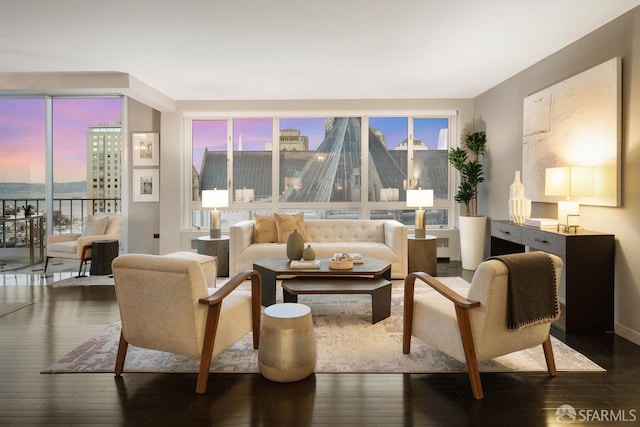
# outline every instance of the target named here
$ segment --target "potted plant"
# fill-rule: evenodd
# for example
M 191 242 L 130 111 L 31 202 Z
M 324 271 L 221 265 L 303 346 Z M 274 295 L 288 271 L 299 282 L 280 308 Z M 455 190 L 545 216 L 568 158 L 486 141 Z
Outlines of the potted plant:
M 475 270 L 484 258 L 484 243 L 486 228 L 486 218 L 477 213 L 478 184 L 484 181 L 484 170 L 480 159 L 484 156 L 486 149 L 486 131 L 476 131 L 467 134 L 464 139 L 462 147 L 452 148 L 448 154 L 449 163 L 460 173 L 460 180 L 454 200 L 464 205 L 465 212 L 459 217 L 460 240 L 462 269 Z

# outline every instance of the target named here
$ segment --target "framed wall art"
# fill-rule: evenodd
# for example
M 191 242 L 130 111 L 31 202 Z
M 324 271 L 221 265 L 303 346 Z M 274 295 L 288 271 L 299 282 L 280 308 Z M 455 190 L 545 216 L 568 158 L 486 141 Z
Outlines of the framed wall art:
M 132 178 L 132 202 L 159 202 L 159 168 L 145 168 L 143 169 L 133 169 Z
M 159 166 L 159 133 L 144 133 L 134 132 L 132 135 L 132 166 Z
M 524 99 L 523 178 L 526 196 L 538 202 L 556 202 L 563 199 L 545 194 L 545 172 L 547 168 L 585 166 L 593 168 L 593 195 L 571 198 L 582 204 L 604 206 L 621 206 L 621 59 L 616 57 L 581 73 L 529 96 Z

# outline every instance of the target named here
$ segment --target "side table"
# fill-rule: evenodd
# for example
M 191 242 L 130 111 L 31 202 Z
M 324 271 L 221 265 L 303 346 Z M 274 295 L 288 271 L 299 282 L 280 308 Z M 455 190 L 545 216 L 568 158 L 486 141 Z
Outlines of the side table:
M 111 262 L 118 256 L 119 248 L 119 244 L 118 240 L 113 239 L 111 240 L 97 240 L 92 242 L 91 257 L 90 275 L 111 275 L 112 273 Z
M 423 238 L 419 238 L 409 234 L 408 239 L 408 272 L 425 272 L 433 276 L 437 276 L 437 236 L 431 235 L 427 235 Z
M 309 307 L 303 304 L 293 303 L 273 304 L 264 310 L 258 357 L 259 370 L 264 377 L 272 381 L 285 383 L 299 381 L 311 375 L 315 369 L 317 358 L 317 353 L 311 311 Z
M 218 238 L 214 238 L 207 236 L 202 236 L 197 239 L 197 253 L 217 257 L 218 277 L 229 277 L 229 236 L 223 236 Z

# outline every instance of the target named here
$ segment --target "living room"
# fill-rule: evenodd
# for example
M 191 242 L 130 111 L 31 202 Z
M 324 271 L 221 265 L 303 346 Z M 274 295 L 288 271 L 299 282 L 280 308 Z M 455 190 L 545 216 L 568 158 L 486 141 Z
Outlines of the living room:
M 369 98 L 365 95 L 347 99 L 278 99 L 274 98 L 218 100 L 175 100 L 129 74 L 108 72 L 66 73 L 71 69 L 82 71 L 81 65 L 51 70 L 45 75 L 18 72 L 7 65 L 0 70 L 0 95 L 48 93 L 123 94 L 127 97 L 128 132 L 142 130 L 161 134 L 160 177 L 162 183 L 158 203 L 126 203 L 125 246 L 128 252 L 165 253 L 191 249 L 191 241 L 198 233 L 184 228 L 184 204 L 180 197 L 183 188 L 185 139 L 184 116 L 226 117 L 230 115 L 301 113 L 308 114 L 317 112 L 351 114 L 409 112 L 456 111 L 460 128 L 479 118 L 486 124 L 488 145 L 486 158 L 488 177 L 480 188 L 480 212 L 491 219 L 509 219 L 509 185 L 513 182 L 514 172 L 522 168 L 523 101 L 527 96 L 578 74 L 615 57 L 621 58 L 621 192 L 621 205 L 614 207 L 582 205 L 580 213 L 580 227 L 613 234 L 616 239 L 615 268 L 614 333 L 640 346 L 640 318 L 637 314 L 637 307 L 640 302 L 640 265 L 635 261 L 640 250 L 640 240 L 637 217 L 640 210 L 640 198 L 633 184 L 640 179 L 638 164 L 640 141 L 640 124 L 634 118 L 640 114 L 640 53 L 637 48 L 640 43 L 640 9 L 634 5 L 629 11 L 558 50 L 541 56 L 528 67 L 515 71 L 505 79 L 498 80 L 476 96 L 465 98 L 429 97 L 414 99 L 405 96 Z M 555 217 L 557 206 L 552 203 L 533 203 L 533 217 Z

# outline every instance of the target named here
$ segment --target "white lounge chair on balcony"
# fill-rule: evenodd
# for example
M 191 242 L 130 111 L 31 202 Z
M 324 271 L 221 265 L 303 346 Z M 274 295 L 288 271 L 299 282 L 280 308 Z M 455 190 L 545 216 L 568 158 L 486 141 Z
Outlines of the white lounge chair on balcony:
M 60 234 L 47 237 L 46 258 L 44 271 L 46 272 L 50 258 L 57 258 L 76 259 L 80 261 L 78 273 L 81 276 L 83 267 L 87 261 L 91 259 L 92 253 L 92 243 L 97 240 L 120 240 L 120 232 L 121 214 L 117 213 L 100 213 L 87 218 L 85 225 L 81 234 Z

